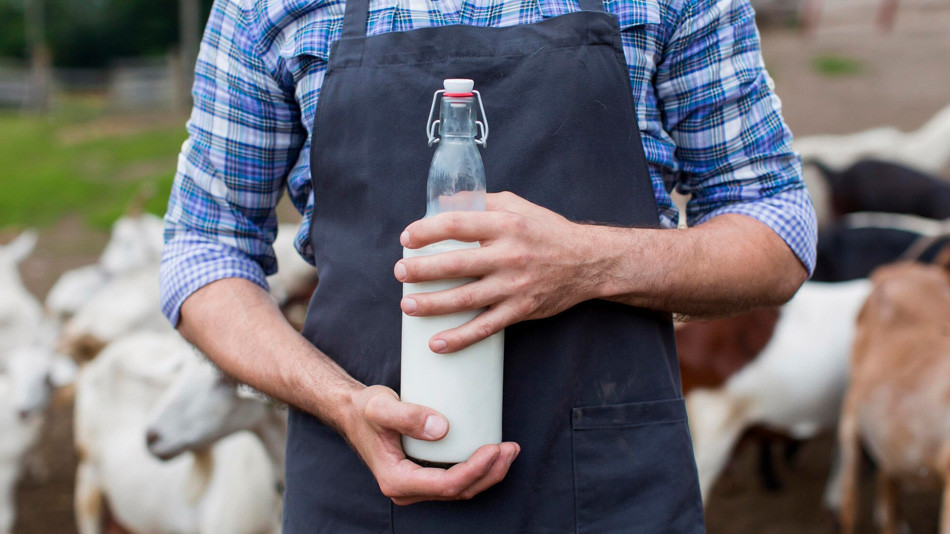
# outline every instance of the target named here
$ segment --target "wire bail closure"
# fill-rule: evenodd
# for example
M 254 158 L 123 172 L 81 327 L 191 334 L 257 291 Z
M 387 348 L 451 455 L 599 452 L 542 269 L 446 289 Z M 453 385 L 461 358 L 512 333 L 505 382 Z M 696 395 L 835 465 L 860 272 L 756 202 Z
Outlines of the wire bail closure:
M 445 93 L 445 89 L 439 89 L 434 94 L 427 122 L 426 129 L 428 141 L 428 146 L 432 146 L 440 141 L 440 138 L 436 137 L 437 128 L 440 123 L 440 119 L 433 120 L 435 109 L 439 95 Z M 487 119 L 484 109 L 480 92 L 474 89 L 472 93 L 476 96 L 481 114 L 482 121 L 476 120 L 475 122 L 482 137 L 474 140 L 476 144 L 487 148 L 487 139 L 489 131 Z

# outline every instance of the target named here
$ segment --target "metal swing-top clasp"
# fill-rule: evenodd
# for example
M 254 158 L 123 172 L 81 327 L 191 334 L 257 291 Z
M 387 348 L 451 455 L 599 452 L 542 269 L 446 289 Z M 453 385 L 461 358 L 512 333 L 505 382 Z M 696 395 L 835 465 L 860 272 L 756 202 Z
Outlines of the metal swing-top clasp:
M 444 89 L 437 90 L 434 94 L 427 122 L 426 129 L 428 140 L 428 145 L 431 146 L 439 142 L 441 139 L 435 136 L 440 122 L 439 118 L 433 121 L 436 106 L 440 94 L 447 94 L 450 96 L 474 94 L 477 99 L 482 121 L 476 120 L 475 123 L 481 136 L 482 137 L 474 139 L 475 143 L 483 147 L 487 147 L 487 139 L 489 131 L 487 120 L 483 105 L 481 96 L 479 91 L 473 89 L 474 81 L 465 79 L 448 79 L 444 81 Z

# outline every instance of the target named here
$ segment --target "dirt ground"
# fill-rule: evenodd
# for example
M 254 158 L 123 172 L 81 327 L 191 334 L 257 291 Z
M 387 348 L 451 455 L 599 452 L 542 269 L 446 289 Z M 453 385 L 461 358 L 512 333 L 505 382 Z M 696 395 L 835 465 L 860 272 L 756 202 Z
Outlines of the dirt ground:
M 791 27 L 762 27 L 764 57 L 783 101 L 785 118 L 797 136 L 825 133 L 846 133 L 881 125 L 893 125 L 906 130 L 917 128 L 950 102 L 950 40 L 950 3 L 946 0 L 904 0 L 900 7 L 896 26 L 890 34 L 879 33 L 873 25 L 873 0 L 830 1 L 816 32 L 807 38 Z M 820 504 L 834 445 L 829 436 L 805 444 L 792 464 L 779 463 L 779 473 L 785 487 L 774 494 L 763 490 L 757 479 L 757 457 L 755 447 L 744 447 L 715 487 L 706 512 L 709 534 L 736 534 L 835 533 L 835 524 Z M 75 463 L 72 447 L 71 404 L 60 402 L 52 408 L 39 452 L 47 467 L 45 474 L 27 476 L 18 490 L 18 520 L 14 532 L 21 534 L 75 533 L 71 500 Z M 36 254 L 25 263 L 23 274 L 27 286 L 42 299 L 60 272 L 94 261 L 107 236 L 88 232 L 77 220 L 67 220 L 42 233 Z M 938 496 L 934 494 L 906 495 L 901 503 L 914 533 L 937 532 Z M 857 73 L 832 76 L 818 74 L 812 63 L 817 56 L 834 56 L 857 61 Z M 868 472 L 864 475 L 861 532 L 872 532 L 870 517 L 873 480 Z M 0 234 L 0 242 L 12 236 Z

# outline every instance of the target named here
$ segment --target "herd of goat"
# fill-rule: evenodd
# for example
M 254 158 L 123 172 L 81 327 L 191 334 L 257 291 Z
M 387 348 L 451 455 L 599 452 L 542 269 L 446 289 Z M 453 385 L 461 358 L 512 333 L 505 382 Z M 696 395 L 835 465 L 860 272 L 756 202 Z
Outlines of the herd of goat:
M 885 532 L 895 532 L 899 524 L 896 503 L 899 485 L 908 480 L 944 489 L 941 534 L 950 534 L 950 254 L 950 179 L 939 177 L 950 158 L 950 106 L 915 133 L 881 129 L 851 135 L 798 139 L 821 222 L 816 273 L 787 305 L 726 319 L 677 323 L 676 336 L 701 488 L 706 499 L 742 439 L 757 441 L 763 452 L 762 472 L 765 486 L 778 486 L 768 451 L 777 444 L 790 448 L 822 434 L 835 433 L 840 438 L 825 494 L 825 505 L 837 512 L 843 532 L 853 532 L 857 516 L 855 495 L 863 449 L 878 469 L 876 516 Z M 176 333 L 160 313 L 157 276 L 162 246 L 162 220 L 144 213 L 119 219 L 97 263 L 62 274 L 42 304 L 22 286 L 18 266 L 31 252 L 37 236 L 29 231 L 0 248 L 0 534 L 12 532 L 16 481 L 39 461 L 35 447 L 49 401 L 56 395 L 74 397 L 74 434 L 78 463 L 74 498 L 76 522 L 82 534 L 108 532 L 279 533 L 287 413 L 278 405 L 222 374 Z M 274 299 L 295 323 L 317 282 L 315 270 L 296 255 L 292 242 L 297 227 L 281 224 L 275 245 L 280 272 L 269 279 Z

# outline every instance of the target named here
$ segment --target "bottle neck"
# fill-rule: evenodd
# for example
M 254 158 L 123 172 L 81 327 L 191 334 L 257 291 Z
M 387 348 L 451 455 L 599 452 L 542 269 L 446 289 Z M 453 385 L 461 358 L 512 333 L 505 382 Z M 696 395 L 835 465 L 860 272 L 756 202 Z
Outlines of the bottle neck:
M 475 111 L 475 97 L 443 97 L 440 114 L 440 135 L 444 138 L 453 138 L 457 140 L 474 139 L 476 134 Z

